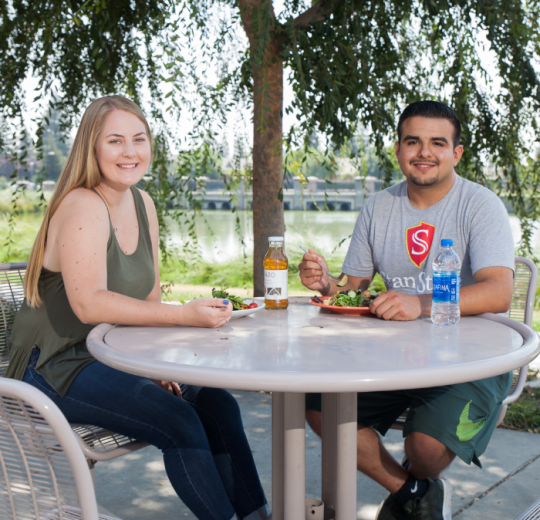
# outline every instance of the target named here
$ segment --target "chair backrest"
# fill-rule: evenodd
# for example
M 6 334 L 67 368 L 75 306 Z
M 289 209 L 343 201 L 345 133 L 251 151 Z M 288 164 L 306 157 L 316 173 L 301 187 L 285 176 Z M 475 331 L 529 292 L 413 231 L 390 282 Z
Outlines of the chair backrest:
M 512 301 L 508 314 L 509 317 L 526 325 L 531 327 L 532 323 L 536 290 L 538 279 L 538 271 L 535 264 L 531 260 L 521 257 L 515 257 L 515 270 Z M 526 381 L 528 373 L 528 364 L 513 372 L 514 376 L 508 396 L 504 400 L 496 425 L 498 426 L 503 422 L 508 405 L 516 401 L 519 397 L 522 391 Z
M 8 361 L 7 345 L 15 317 L 21 306 L 24 299 L 23 282 L 27 266 L 27 262 L 22 262 L 18 263 L 6 263 L 0 264 L 0 377 L 3 377 L 7 369 Z
M 536 266 L 531 260 L 521 257 L 515 257 L 515 271 L 512 300 L 508 315 L 511 319 L 524 323 L 530 327 L 532 324 L 535 296 L 538 279 L 538 272 Z
M 13 520 L 41 520 L 54 517 L 62 520 L 74 517 L 69 514 L 72 507 L 79 507 L 85 520 L 99 520 L 93 483 L 86 460 L 72 430 L 61 411 L 45 394 L 28 384 L 1 377 L 0 382 L 0 477 L 0 519 Z

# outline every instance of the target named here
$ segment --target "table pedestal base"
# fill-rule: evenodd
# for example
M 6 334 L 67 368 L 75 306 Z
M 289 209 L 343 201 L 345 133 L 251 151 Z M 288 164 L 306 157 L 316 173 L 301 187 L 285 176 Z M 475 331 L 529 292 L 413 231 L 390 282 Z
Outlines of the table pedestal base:
M 335 520 L 356 520 L 356 485 L 357 393 L 341 393 L 322 395 L 322 499 L 325 504 L 325 520 L 330 520 L 328 515 L 330 508 L 335 510 Z M 282 393 L 274 392 L 272 399 L 272 468 L 273 520 L 299 520 L 305 517 L 305 395 L 297 393 Z

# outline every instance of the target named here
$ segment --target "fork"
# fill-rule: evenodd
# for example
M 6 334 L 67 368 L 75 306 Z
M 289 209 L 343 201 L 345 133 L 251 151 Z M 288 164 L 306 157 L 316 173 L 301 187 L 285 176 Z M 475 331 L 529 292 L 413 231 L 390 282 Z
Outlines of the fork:
M 333 276 L 329 274 L 328 270 L 319 262 L 317 261 L 318 264 L 321 268 L 326 274 L 328 278 L 334 281 L 339 282 L 342 280 L 339 278 L 333 277 Z M 300 249 L 305 252 L 305 253 L 310 254 L 309 252 L 305 250 L 302 246 L 299 245 Z

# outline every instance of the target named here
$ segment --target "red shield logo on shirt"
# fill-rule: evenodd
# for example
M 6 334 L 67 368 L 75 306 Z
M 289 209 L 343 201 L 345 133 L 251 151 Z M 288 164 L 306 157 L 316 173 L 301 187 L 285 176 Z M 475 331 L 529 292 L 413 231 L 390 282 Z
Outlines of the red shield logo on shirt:
M 407 249 L 411 261 L 419 268 L 428 256 L 432 243 L 436 227 L 422 222 L 418 225 L 407 229 L 406 234 Z

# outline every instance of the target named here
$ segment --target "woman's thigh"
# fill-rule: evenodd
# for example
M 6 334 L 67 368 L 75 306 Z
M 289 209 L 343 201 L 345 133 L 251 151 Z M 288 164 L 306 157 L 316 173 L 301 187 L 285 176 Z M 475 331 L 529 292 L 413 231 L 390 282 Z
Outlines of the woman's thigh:
M 195 448 L 207 448 L 207 442 L 200 420 L 190 404 L 160 388 L 149 379 L 121 372 L 96 361 L 83 369 L 77 376 L 71 385 L 65 397 L 60 397 L 34 369 L 31 361 L 23 379 L 41 390 L 53 400 L 71 423 L 81 423 L 92 424 L 161 447 L 172 438 L 182 441 L 183 446 Z

